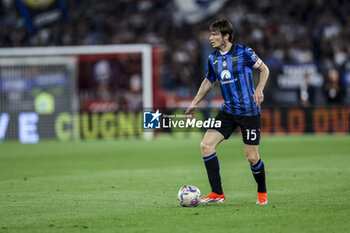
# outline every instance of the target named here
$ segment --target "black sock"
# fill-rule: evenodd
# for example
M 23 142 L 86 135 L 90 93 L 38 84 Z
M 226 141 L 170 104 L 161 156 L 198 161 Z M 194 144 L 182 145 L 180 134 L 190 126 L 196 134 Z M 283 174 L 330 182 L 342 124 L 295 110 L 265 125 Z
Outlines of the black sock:
M 221 180 L 219 162 L 216 153 L 215 153 L 207 157 L 203 158 L 206 168 L 210 184 L 213 192 L 217 194 L 222 195 L 223 193 L 221 184 Z
M 251 166 L 252 173 L 258 185 L 258 192 L 261 193 L 265 193 L 267 192 L 266 187 L 265 175 L 264 164 L 261 159 L 260 159 L 257 164 Z

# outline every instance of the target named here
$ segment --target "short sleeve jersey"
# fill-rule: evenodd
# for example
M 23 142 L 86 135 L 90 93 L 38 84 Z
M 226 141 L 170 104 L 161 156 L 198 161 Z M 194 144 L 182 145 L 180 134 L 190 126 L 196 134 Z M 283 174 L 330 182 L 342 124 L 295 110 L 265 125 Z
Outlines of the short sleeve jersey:
M 208 59 L 206 77 L 212 82 L 218 81 L 220 85 L 222 94 L 224 101 L 221 110 L 227 113 L 239 116 L 253 116 L 261 113 L 261 108 L 255 104 L 253 96 L 255 90 L 253 82 L 253 77 L 252 68 L 259 69 L 263 63 L 262 61 L 251 48 L 236 44 L 233 44 L 229 52 L 225 54 L 222 54 L 217 50 L 210 54 Z

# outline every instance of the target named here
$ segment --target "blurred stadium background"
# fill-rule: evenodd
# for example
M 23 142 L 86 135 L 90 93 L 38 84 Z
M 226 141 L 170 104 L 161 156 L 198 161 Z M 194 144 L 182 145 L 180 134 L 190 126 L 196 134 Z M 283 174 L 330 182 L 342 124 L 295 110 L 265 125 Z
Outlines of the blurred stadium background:
M 19 114 L 27 112 L 37 112 L 40 116 L 27 121 L 37 123 L 39 138 L 57 138 L 61 140 L 76 138 L 100 138 L 142 134 L 140 116 L 143 107 L 166 108 L 185 108 L 194 96 L 204 76 L 207 56 L 212 50 L 208 42 L 208 27 L 216 18 L 228 18 L 236 28 L 235 41 L 253 48 L 269 67 L 272 73 L 264 94 L 263 133 L 349 133 L 350 77 L 350 49 L 349 3 L 345 1 L 332 1 L 326 4 L 322 1 L 290 1 L 286 3 L 278 1 L 180 1 L 105 1 L 101 2 L 77 0 L 24 1 L 2 0 L 0 6 L 1 28 L 0 46 L 7 49 L 0 50 L 1 87 L 1 103 L 2 123 L 8 127 L 0 132 L 1 139 L 18 139 L 19 125 L 27 120 L 27 115 L 20 119 Z M 219 107 L 221 100 L 220 91 L 217 87 L 203 103 L 202 107 Z M 128 45 L 130 49 L 117 52 L 108 48 L 96 50 L 101 45 Z M 151 47 L 152 53 L 145 54 L 134 50 L 141 44 Z M 70 47 L 63 49 L 56 46 L 88 46 L 77 50 Z M 60 61 L 50 63 L 59 56 L 64 57 Z M 74 58 L 71 62 L 64 58 L 70 55 Z M 42 63 L 43 56 L 48 64 Z M 27 50 L 22 47 L 35 48 Z M 72 119 L 79 115 L 78 120 Z
M 83 230 L 94 232 L 164 232 L 156 225 L 173 232 L 215 231 L 214 225 L 220 225 L 223 233 L 234 229 L 238 232 L 347 232 L 350 226 L 347 219 L 350 215 L 349 192 L 350 72 L 350 2 L 346 0 L 291 0 L 287 1 L 271 0 L 104 0 L 0 0 L 0 143 L 0 209 L 0 232 L 47 232 L 54 229 L 58 232 L 79 232 Z M 200 159 L 199 143 L 202 133 L 176 133 L 170 130 L 157 130 L 153 141 L 144 141 L 142 116 L 145 109 L 160 109 L 169 113 L 183 113 L 195 94 L 204 77 L 207 58 L 212 49 L 208 41 L 208 27 L 217 18 L 227 18 L 235 25 L 235 42 L 252 47 L 270 69 L 270 78 L 264 91 L 265 97 L 262 116 L 262 153 L 270 169 L 268 173 L 272 204 L 263 211 L 250 204 L 255 197 L 250 190 L 256 189 L 245 165 L 240 136 L 234 136 L 218 150 L 222 152 L 222 171 L 226 178 L 228 205 L 218 208 L 204 208 L 185 210 L 176 208 L 176 194 L 181 185 L 192 183 L 207 192 L 207 181 Z M 222 100 L 219 87 L 215 88 L 201 104 L 199 119 L 215 113 L 207 110 L 219 108 Z M 213 220 L 208 222 L 198 221 L 196 214 Z M 230 178 L 243 175 L 243 181 Z M 258 220 L 256 225 L 250 223 L 252 217 Z M 185 150 L 179 155 L 179 147 Z M 57 212 L 51 213 L 51 205 Z

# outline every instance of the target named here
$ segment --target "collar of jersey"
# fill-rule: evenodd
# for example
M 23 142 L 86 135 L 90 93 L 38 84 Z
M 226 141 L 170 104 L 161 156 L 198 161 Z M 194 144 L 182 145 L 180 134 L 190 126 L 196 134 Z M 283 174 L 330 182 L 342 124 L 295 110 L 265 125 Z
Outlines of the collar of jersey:
M 232 54 L 235 48 L 236 48 L 236 44 L 232 43 L 232 45 L 230 49 L 226 54 L 222 55 L 219 50 L 219 49 L 216 50 L 216 54 L 217 58 L 219 56 L 224 56 L 230 54 Z

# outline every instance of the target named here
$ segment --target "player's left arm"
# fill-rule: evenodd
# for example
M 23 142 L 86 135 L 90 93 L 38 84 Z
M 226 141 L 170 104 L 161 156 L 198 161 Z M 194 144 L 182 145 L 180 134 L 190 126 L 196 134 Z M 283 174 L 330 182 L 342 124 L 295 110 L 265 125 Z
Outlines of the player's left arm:
M 260 72 L 260 79 L 256 89 L 253 96 L 254 100 L 256 104 L 256 106 L 259 106 L 264 100 L 264 96 L 263 91 L 268 79 L 269 75 L 269 70 L 267 66 L 263 63 L 262 64 L 258 69 Z

